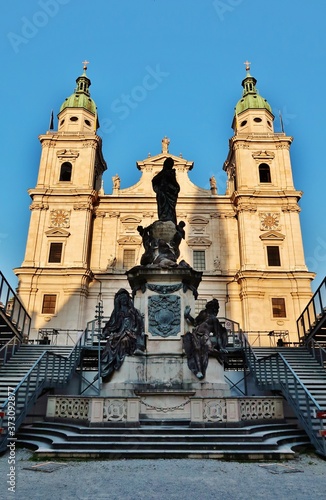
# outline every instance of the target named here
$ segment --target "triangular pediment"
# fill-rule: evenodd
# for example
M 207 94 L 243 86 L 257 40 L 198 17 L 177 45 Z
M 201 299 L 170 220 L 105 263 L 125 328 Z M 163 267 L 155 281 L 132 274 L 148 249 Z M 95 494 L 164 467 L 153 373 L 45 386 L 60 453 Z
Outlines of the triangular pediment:
M 269 231 L 260 235 L 260 239 L 263 240 L 277 240 L 282 241 L 285 239 L 285 235 L 277 231 Z
M 142 171 L 145 169 L 152 169 L 153 171 L 160 170 L 163 168 L 164 161 L 169 157 L 173 159 L 174 163 L 174 168 L 177 170 L 181 168 L 190 171 L 193 167 L 194 163 L 186 160 L 181 156 L 176 156 L 172 154 L 168 153 L 162 153 L 155 156 L 149 156 L 145 159 L 141 161 L 137 161 L 137 168 Z
M 155 196 L 152 185 L 152 180 L 156 174 L 162 171 L 164 163 L 167 158 L 172 158 L 174 163 L 173 167 L 176 173 L 176 177 L 180 187 L 180 197 L 184 194 L 188 196 L 194 195 L 211 196 L 211 190 L 202 188 L 193 184 L 188 175 L 189 171 L 193 169 L 194 163 L 183 158 L 182 153 L 178 156 L 171 154 L 168 149 L 169 139 L 165 137 L 162 141 L 162 151 L 160 154 L 153 156 L 150 153 L 147 158 L 136 162 L 136 166 L 141 172 L 141 177 L 137 183 L 132 186 L 118 190 L 117 192 L 113 191 L 113 196 L 117 195 L 120 199 L 125 196 L 140 195 L 152 198 Z
M 49 237 L 60 237 L 58 238 L 69 237 L 71 233 L 61 228 L 54 228 L 56 229 L 51 229 L 45 232 L 46 236 Z
M 212 243 L 212 242 L 209 238 L 205 237 L 197 236 L 199 237 L 195 237 L 189 238 L 187 242 L 188 246 L 193 247 L 209 247 Z
M 275 153 L 271 151 L 266 151 L 257 151 L 252 153 L 252 157 L 257 160 L 273 160 L 275 156 Z
M 122 237 L 117 240 L 118 244 L 123 245 L 140 245 L 142 241 L 140 237 L 132 236 L 124 236 L 126 237 Z

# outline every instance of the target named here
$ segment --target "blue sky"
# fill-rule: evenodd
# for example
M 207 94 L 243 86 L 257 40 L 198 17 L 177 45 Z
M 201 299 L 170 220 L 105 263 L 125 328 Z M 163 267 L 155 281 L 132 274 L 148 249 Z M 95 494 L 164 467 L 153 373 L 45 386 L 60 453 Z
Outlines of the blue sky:
M 286 133 L 294 137 L 291 154 L 295 188 L 304 192 L 301 202 L 301 222 L 307 266 L 318 275 L 313 285 L 314 290 L 326 275 L 325 161 L 323 151 L 325 144 L 325 119 L 326 33 L 325 28 L 326 4 L 323 0 L 307 1 L 214 0 L 76 0 L 8 0 L 3 3 L 0 23 L 2 71 L 1 185 L 0 268 L 13 286 L 17 283 L 12 268 L 20 266 L 23 260 L 30 214 L 28 190 L 36 185 L 40 154 L 38 136 L 48 129 L 51 109 L 56 116 L 64 99 L 74 91 L 76 78 L 82 73 L 82 60 L 90 61 L 87 73 L 92 82 L 91 94 L 98 108 L 104 156 L 109 167 L 104 177 L 104 192 L 111 193 L 112 175 L 119 173 L 122 188 L 138 182 L 140 174 L 135 165 L 136 161 L 160 153 L 163 135 L 170 137 L 170 152 L 196 162 L 190 177 L 195 184 L 208 189 L 211 175 L 217 178 L 219 194 L 225 191 L 225 176 L 222 167 L 227 155 L 234 107 L 241 95 L 241 82 L 245 75 L 244 61 L 251 61 L 251 74 L 256 77 L 258 90 L 271 104 L 275 117 L 275 131 L 280 131 L 279 109 L 282 113 Z

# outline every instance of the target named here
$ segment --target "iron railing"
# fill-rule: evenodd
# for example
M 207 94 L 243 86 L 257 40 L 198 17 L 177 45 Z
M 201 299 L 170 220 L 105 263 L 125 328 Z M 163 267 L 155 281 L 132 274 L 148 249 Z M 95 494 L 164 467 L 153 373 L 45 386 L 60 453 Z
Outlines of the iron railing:
M 326 318 L 326 276 L 301 314 L 297 321 L 297 328 L 299 339 L 299 341 L 303 342 L 309 338 L 313 334 L 316 327 L 320 322 Z
M 78 340 L 68 357 L 49 351 L 44 351 L 16 387 L 8 387 L 8 396 L 0 409 L 0 426 L 3 430 L 3 434 L 0 437 L 0 453 L 6 449 L 8 438 L 12 437 L 13 432 L 17 431 L 24 420 L 29 410 L 43 390 L 44 389 L 67 384 L 75 371 L 80 361 L 81 353 L 84 344 L 85 336 L 85 331 L 80 336 Z M 11 423 L 11 415 L 7 415 L 8 406 L 13 407 L 14 401 L 14 428 Z
M 21 341 L 16 335 L 0 348 L 0 363 L 3 367 L 7 362 L 15 353 L 21 344 Z
M 89 321 L 87 324 L 85 332 L 85 345 L 91 346 L 96 345 L 98 345 L 99 339 L 99 335 L 102 331 L 106 323 L 109 319 L 109 317 L 102 317 L 102 318 Z M 104 342 L 103 346 L 106 343 Z
M 38 331 L 37 338 L 33 341 L 29 341 L 31 342 L 43 345 L 57 345 L 61 346 L 65 345 L 67 346 L 71 345 L 71 346 L 75 345 L 76 341 L 81 333 L 81 330 L 76 329 L 46 328 L 40 328 Z
M 270 331 L 264 330 L 260 330 L 258 331 L 247 331 L 245 335 L 250 345 L 257 347 L 276 347 L 280 345 L 279 342 L 281 341 L 281 346 L 288 345 L 293 345 L 294 343 L 289 341 L 289 330 L 274 330 Z
M 313 339 L 309 339 L 306 343 L 306 347 L 315 360 L 316 359 L 319 364 L 326 370 L 326 350 L 320 343 L 316 341 L 312 338 Z
M 5 321 L 11 328 L 13 333 L 18 336 L 21 340 L 28 337 L 29 335 L 31 323 L 31 318 L 13 289 L 5 278 L 0 270 L 0 307 L 1 315 Z
M 324 430 L 323 423 L 323 419 L 317 418 L 315 413 L 323 410 L 319 404 L 291 367 L 287 361 L 281 353 L 275 353 L 258 359 L 247 339 L 245 334 L 243 339 L 245 355 L 248 365 L 254 376 L 258 385 L 270 390 L 281 390 L 284 396 L 292 407 L 300 423 L 309 437 L 311 442 L 314 446 L 319 454 L 326 457 L 326 439 L 318 432 Z

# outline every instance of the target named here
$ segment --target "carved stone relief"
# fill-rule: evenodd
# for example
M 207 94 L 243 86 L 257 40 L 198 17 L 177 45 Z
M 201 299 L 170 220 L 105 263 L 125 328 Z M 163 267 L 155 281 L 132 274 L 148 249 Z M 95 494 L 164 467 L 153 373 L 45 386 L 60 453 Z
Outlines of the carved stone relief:
M 150 333 L 154 336 L 159 336 L 164 337 L 175 336 L 180 332 L 181 326 L 181 300 L 179 296 L 173 295 L 160 295 L 156 296 L 150 296 L 148 300 L 149 330 Z
M 280 224 L 280 217 L 279 213 L 273 212 L 261 212 L 259 213 L 261 225 L 260 228 L 262 230 L 279 230 L 281 229 Z
M 50 215 L 49 227 L 62 227 L 66 228 L 70 227 L 70 211 L 69 211 L 57 209 L 55 210 L 51 210 Z

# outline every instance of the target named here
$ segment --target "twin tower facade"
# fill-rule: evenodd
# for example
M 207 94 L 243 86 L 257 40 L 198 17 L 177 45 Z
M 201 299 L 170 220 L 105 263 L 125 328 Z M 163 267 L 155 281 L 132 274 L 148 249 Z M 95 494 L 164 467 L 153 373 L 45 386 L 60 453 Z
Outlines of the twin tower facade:
M 102 178 L 107 166 L 102 154 L 102 140 L 96 133 L 99 126 L 96 106 L 89 93 L 90 82 L 85 68 L 72 95 L 63 102 L 58 117 L 58 131 L 52 128 L 40 137 L 42 148 L 37 185 L 28 192 L 31 197 L 31 216 L 24 261 L 15 271 L 19 281 L 18 293 L 32 318 L 31 338 L 35 338 L 40 328 L 83 330 L 87 322 L 93 319 L 99 296 L 103 300 L 104 314 L 109 316 L 113 308 L 113 297 L 120 288 L 129 288 L 126 271 L 139 263 L 143 252 L 142 241 L 137 229 L 139 225 L 146 227 L 157 219 L 156 200 L 152 187 L 152 179 L 162 168 L 166 157 L 172 157 L 180 189 L 177 206 L 177 219 L 185 221 L 185 237 L 180 246 L 180 257 L 196 270 L 203 272 L 196 308 L 201 311 L 207 301 L 217 297 L 220 304 L 220 315 L 239 323 L 243 331 L 254 332 L 288 330 L 292 341 L 297 340 L 296 320 L 311 296 L 311 281 L 315 275 L 307 270 L 304 257 L 298 203 L 302 193 L 294 188 L 290 156 L 292 138 L 283 133 L 275 133 L 273 126 L 274 117 L 268 102 L 256 91 L 256 82 L 248 67 L 243 83 L 243 94 L 236 106 L 232 126 L 234 133 L 229 142 L 229 153 L 223 167 L 227 176 L 226 194 L 218 194 L 213 177 L 210 189 L 202 189 L 191 182 L 187 174 L 194 166 L 192 162 L 170 153 L 168 139 L 163 137 L 161 153 L 136 163 L 141 175 L 139 182 L 128 188 L 121 189 L 119 176 L 113 176 L 112 194 L 104 194 Z

